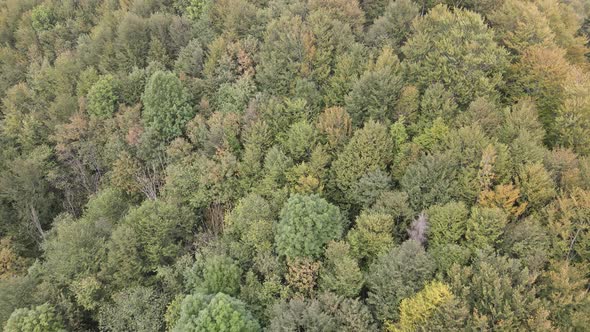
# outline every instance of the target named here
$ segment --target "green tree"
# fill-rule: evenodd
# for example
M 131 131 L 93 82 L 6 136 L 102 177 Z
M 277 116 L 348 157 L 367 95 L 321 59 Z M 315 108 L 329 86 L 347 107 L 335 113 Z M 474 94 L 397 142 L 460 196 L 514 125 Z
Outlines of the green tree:
M 458 180 L 458 170 L 456 166 L 456 161 L 448 150 L 447 152 L 424 155 L 417 162 L 410 165 L 400 181 L 401 187 L 409 196 L 409 204 L 415 210 L 421 210 L 436 204 L 444 204 L 454 199 L 459 199 L 461 193 Z
M 198 294 L 189 295 L 182 301 L 180 314 L 179 318 L 172 331 L 192 331 L 221 332 L 239 331 L 242 332 L 252 332 L 261 331 L 260 325 L 247 309 L 244 303 L 225 294 L 219 293 L 213 296 L 207 296 Z
M 324 246 L 330 241 L 339 239 L 342 235 L 344 224 L 344 220 L 338 208 L 317 195 L 311 195 L 307 196 L 293 193 L 281 211 L 275 239 L 278 253 L 283 256 L 291 257 L 318 257 L 323 251 Z
M 367 68 L 354 85 L 350 93 L 346 99 L 346 107 L 351 116 L 354 125 L 359 126 L 369 119 L 380 121 L 393 118 L 393 112 L 403 84 L 399 60 L 390 47 L 384 47 L 374 62 L 370 62 Z
M 502 81 L 502 75 L 507 65 L 507 56 L 506 51 L 495 43 L 493 32 L 484 22 L 481 16 L 476 13 L 460 9 L 452 11 L 444 5 L 437 5 L 424 16 L 415 20 L 413 24 L 413 32 L 402 49 L 404 56 L 404 64 L 410 80 L 422 90 L 434 83 L 442 83 L 446 89 L 453 93 L 459 105 L 467 105 L 476 97 L 497 95 L 496 90 Z
M 194 116 L 194 112 L 181 81 L 172 73 L 168 72 L 156 71 L 150 78 L 145 88 L 142 98 L 144 105 L 142 116 L 144 122 L 147 127 L 155 131 L 158 136 L 163 140 L 168 141 L 178 136 L 182 135 L 186 123 Z
M 335 294 L 350 298 L 354 298 L 358 295 L 363 284 L 363 277 L 357 260 L 353 258 L 350 252 L 350 246 L 346 243 L 341 241 L 339 242 L 330 242 L 326 248 L 325 257 L 326 255 L 325 263 L 320 271 L 320 275 L 319 286 L 321 290 L 334 292 Z
M 112 116 L 116 109 L 116 101 L 118 100 L 115 80 L 111 75 L 107 75 L 100 78 L 93 84 L 88 93 L 88 113 L 94 117 L 103 118 L 108 118 Z
M 372 45 L 389 45 L 396 50 L 405 41 L 411 30 L 412 21 L 419 15 L 419 7 L 414 1 L 408 0 L 396 0 L 389 2 L 381 16 L 375 20 L 366 33 L 366 38 Z
M 191 231 L 195 223 L 194 216 L 186 209 L 179 208 L 171 204 L 161 201 L 146 200 L 142 205 L 131 210 L 114 231 L 110 245 L 109 260 L 109 272 L 116 273 L 120 270 L 123 276 L 126 272 L 117 266 L 128 264 L 142 266 L 138 271 L 131 272 L 132 276 L 143 271 L 150 273 L 156 270 L 159 266 L 171 264 L 178 255 L 182 253 L 184 246 L 191 237 Z
M 51 29 L 55 23 L 55 18 L 53 10 L 47 4 L 43 4 L 34 8 L 31 13 L 31 19 L 33 28 L 38 32 L 40 32 Z
M 377 318 L 382 322 L 389 320 L 397 320 L 399 317 L 399 305 L 402 299 L 411 296 L 425 286 L 428 281 L 432 278 L 435 266 L 432 259 L 418 242 L 412 240 L 408 240 L 398 247 L 394 247 L 387 253 L 379 258 L 370 268 L 367 277 L 367 281 L 368 293 L 367 302 L 372 308 Z
M 444 205 L 436 205 L 429 208 L 426 213 L 428 217 L 429 230 L 428 235 L 429 246 L 436 246 L 448 244 L 458 244 L 464 236 L 467 228 L 468 210 L 463 202 L 450 202 Z
M 205 256 L 198 256 L 198 260 L 188 273 L 186 282 L 191 289 L 206 294 L 224 293 L 232 296 L 236 296 L 239 290 L 242 271 L 240 267 L 230 257 L 223 255 L 210 255 Z
M 348 299 L 329 293 L 324 293 L 319 295 L 317 299 L 307 299 L 295 298 L 287 302 L 281 302 L 276 304 L 272 309 L 272 314 L 269 327 L 269 331 L 295 331 L 299 330 L 310 331 L 342 331 L 346 332 L 361 331 L 365 331 L 372 332 L 377 330 L 372 315 L 366 306 L 360 301 L 356 299 Z
M 483 249 L 488 246 L 493 248 L 500 241 L 506 225 L 508 221 L 506 213 L 498 208 L 488 208 L 472 207 L 471 214 L 467 222 L 467 227 L 465 236 L 469 246 L 479 249 Z
M 62 332 L 66 331 L 60 317 L 55 310 L 50 304 L 46 303 L 29 309 L 25 308 L 17 309 L 11 315 L 4 328 L 6 332 L 35 332 L 39 331 L 56 332 Z
M 489 256 L 479 254 L 471 266 L 466 267 L 454 266 L 450 273 L 450 285 L 454 295 L 462 299 L 469 309 L 470 316 L 468 324 L 477 329 L 496 329 L 550 331 L 552 327 L 548 319 L 549 313 L 537 295 L 537 290 L 535 282 L 537 276 L 526 267 L 522 267 L 521 261 L 493 255 Z
M 332 168 L 334 173 L 336 185 L 341 191 L 350 195 L 354 194 L 351 190 L 357 181 L 363 177 L 367 173 L 379 170 L 386 171 L 388 166 L 392 160 L 393 143 L 387 129 L 383 124 L 374 121 L 370 121 L 365 123 L 364 127 L 354 132 L 353 136 L 342 152 L 338 156 L 337 160 L 333 161 Z
M 365 263 L 370 263 L 388 251 L 395 243 L 393 235 L 394 233 L 395 220 L 391 215 L 383 213 L 371 213 L 363 212 L 356 220 L 354 228 L 349 231 L 347 235 L 347 240 L 351 247 L 351 251 L 354 257 Z
M 536 45 L 552 45 L 555 36 L 551 29 L 547 19 L 534 2 L 528 2 L 517 0 L 508 0 L 503 2 L 500 6 L 488 16 L 500 42 L 515 54 L 522 54 L 529 46 Z
M 114 294 L 112 298 L 113 302 L 104 304 L 100 309 L 99 318 L 99 324 L 102 331 L 136 331 L 140 332 L 157 331 L 162 330 L 164 324 L 163 317 L 165 309 L 166 301 L 163 295 L 150 288 L 144 287 L 134 287 Z

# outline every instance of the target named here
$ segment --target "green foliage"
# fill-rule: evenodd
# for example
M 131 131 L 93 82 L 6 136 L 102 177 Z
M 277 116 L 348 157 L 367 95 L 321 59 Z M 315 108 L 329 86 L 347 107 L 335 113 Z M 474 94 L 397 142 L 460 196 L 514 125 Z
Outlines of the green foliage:
M 224 293 L 233 296 L 237 295 L 239 289 L 242 272 L 241 268 L 229 257 L 222 255 L 207 255 L 207 257 L 201 257 L 201 261 L 197 261 L 188 274 L 187 283 L 192 289 L 205 294 L 209 294 Z
M 272 316 L 269 331 L 288 331 L 299 330 L 312 331 L 316 330 L 321 331 L 343 331 L 347 332 L 360 331 L 375 331 L 377 330 L 372 317 L 367 307 L 361 302 L 357 300 L 348 299 L 329 293 L 323 293 L 316 299 L 311 300 L 293 299 L 288 302 L 283 302 L 276 305 L 272 308 Z
M 507 216 L 505 212 L 498 208 L 483 208 L 476 207 L 472 208 L 470 217 L 467 222 L 467 227 L 465 237 L 471 247 L 475 248 L 482 249 L 488 246 L 493 248 L 498 243 L 507 223 Z
M 414 21 L 412 34 L 402 49 L 405 58 L 404 63 L 410 78 L 420 89 L 424 89 L 433 83 L 440 82 L 454 95 L 460 105 L 467 105 L 474 97 L 496 95 L 495 90 L 502 82 L 502 73 L 507 65 L 507 52 L 494 42 L 494 34 L 486 25 L 481 16 L 473 12 L 462 10 L 452 11 L 444 5 L 437 5 L 424 16 Z
M 146 85 L 142 98 L 144 105 L 144 109 L 142 113 L 142 118 L 146 126 L 156 132 L 159 138 L 166 140 L 170 140 L 182 134 L 186 123 L 194 116 L 194 112 L 189 102 L 188 96 L 181 82 L 173 73 L 157 71 L 150 78 Z
M 586 0 L 137 0 L 0 0 L 0 329 L 26 322 L 28 331 L 54 330 L 40 321 L 68 331 L 476 331 L 586 331 L 590 325 L 589 267 L 590 255 L 590 81 L 590 6 Z
M 346 99 L 346 107 L 350 114 L 355 125 L 359 126 L 367 120 L 372 119 L 378 121 L 382 121 L 391 118 L 395 105 L 402 87 L 402 77 L 398 58 L 390 47 L 384 47 L 375 61 L 370 63 L 367 69 L 360 77 L 353 87 Z
M 433 275 L 435 267 L 431 257 L 427 254 L 422 246 L 417 242 L 412 240 L 408 240 L 398 247 L 394 247 L 387 253 L 379 258 L 370 268 L 367 277 L 368 296 L 367 303 L 372 306 L 377 318 L 382 322 L 388 320 L 397 320 L 399 317 L 399 305 L 402 299 L 411 296 L 421 289 Z
M 320 272 L 320 278 L 319 285 L 320 289 L 327 291 L 331 291 L 338 295 L 350 298 L 353 298 L 357 296 L 363 284 L 363 276 L 359 267 L 357 260 L 350 255 L 350 246 L 344 242 L 330 242 L 327 247 L 325 253 L 326 259 L 325 264 Z
M 104 304 L 100 309 L 99 322 L 101 330 L 108 331 L 136 331 L 140 332 L 155 331 L 161 330 L 164 324 L 163 319 L 166 301 L 163 297 L 151 288 L 141 287 L 136 287 L 121 291 L 113 295 L 113 302 Z
M 464 236 L 467 228 L 468 210 L 463 202 L 450 202 L 444 205 L 437 205 L 430 207 L 427 211 L 429 230 L 428 235 L 429 245 L 436 246 L 450 244 L 458 244 Z
M 350 191 L 353 185 L 364 175 L 370 172 L 380 170 L 385 171 L 392 158 L 391 152 L 393 148 L 393 144 L 387 130 L 386 126 L 376 122 L 368 121 L 362 129 L 356 131 L 350 141 L 334 162 L 333 167 L 338 188 L 344 192 Z
M 46 5 L 39 5 L 32 10 L 31 15 L 31 22 L 33 27 L 36 31 L 40 32 L 51 29 L 53 27 L 55 20 L 54 13 L 51 8 Z
M 491 256 L 479 255 L 470 267 L 455 266 L 450 273 L 452 292 L 463 300 L 469 309 L 471 316 L 468 323 L 475 328 L 503 328 L 511 330 L 518 329 L 545 331 L 551 330 L 551 324 L 548 319 L 548 312 L 540 299 L 536 297 L 537 291 L 535 284 L 536 275 L 532 273 L 517 260 L 510 259 L 500 256 Z
M 296 161 L 302 160 L 310 155 L 311 151 L 315 144 L 315 139 L 316 135 L 313 126 L 305 121 L 293 123 L 287 132 L 287 135 L 282 145 L 291 158 Z
M 312 195 L 306 196 L 293 193 L 281 211 L 275 239 L 278 253 L 283 256 L 292 257 L 318 257 L 323 251 L 324 246 L 331 240 L 337 240 L 342 234 L 344 221 L 338 208 L 317 195 Z
M 60 215 L 55 222 L 55 226 L 43 246 L 45 259 L 43 266 L 51 281 L 59 287 L 62 287 L 81 277 L 85 277 L 99 272 L 101 267 L 105 260 L 106 240 L 110 234 L 110 228 L 106 222 L 101 220 L 94 221 L 87 219 L 75 220 L 69 215 Z
M 107 118 L 112 116 L 116 109 L 117 93 L 115 83 L 116 85 L 115 79 L 109 75 L 100 78 L 93 84 L 88 93 L 88 111 L 90 115 L 100 118 Z
M 363 212 L 357 219 L 355 223 L 355 227 L 348 232 L 347 236 L 347 240 L 350 244 L 352 253 L 357 259 L 367 262 L 371 262 L 388 251 L 395 243 L 393 236 L 394 230 L 394 219 L 391 215 L 383 213 L 369 213 Z
M 208 331 L 212 332 L 217 331 L 221 332 L 228 331 L 252 332 L 261 330 L 258 323 L 246 309 L 244 304 L 240 301 L 220 292 L 213 296 L 207 296 L 196 293 L 191 295 L 186 296 L 182 302 L 180 316 L 172 331 Z
M 34 307 L 30 309 L 24 308 L 15 310 L 11 315 L 4 328 L 8 332 L 61 332 L 66 331 L 60 317 L 55 310 L 50 304 L 47 303 L 42 305 Z
M 162 201 L 153 201 L 147 200 L 140 206 L 132 210 L 127 214 L 122 223 L 115 232 L 117 233 L 127 231 L 132 232 L 133 240 L 137 243 L 129 243 L 129 247 L 123 250 L 137 250 L 137 257 L 123 257 L 127 260 L 139 260 L 147 271 L 154 271 L 158 266 L 172 263 L 174 257 L 181 253 L 184 244 L 190 237 L 192 228 L 195 222 L 194 218 L 188 210 L 182 209 Z
M 419 8 L 417 4 L 410 0 L 398 0 L 394 1 L 390 1 L 382 15 L 374 21 L 373 25 L 368 29 L 366 37 L 369 42 L 376 45 L 389 45 L 394 48 L 399 47 L 409 34 L 411 29 L 411 24 L 415 17 L 419 16 Z
M 448 152 L 441 154 L 441 153 L 425 155 L 417 162 L 410 165 L 400 181 L 402 189 L 408 194 L 410 206 L 415 210 L 420 210 L 436 204 L 444 204 L 454 199 L 458 199 L 460 194 L 459 182 L 457 181 L 458 173 L 456 162 Z

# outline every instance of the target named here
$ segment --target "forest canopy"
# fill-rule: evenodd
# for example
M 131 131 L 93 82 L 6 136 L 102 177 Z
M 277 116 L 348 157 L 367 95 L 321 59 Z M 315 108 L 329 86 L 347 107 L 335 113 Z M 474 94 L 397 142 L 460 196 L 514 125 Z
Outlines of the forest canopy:
M 414 331 L 588 331 L 590 315 L 590 1 L 581 0 L 0 0 L 0 329 L 7 332 L 103 331 L 107 332 Z

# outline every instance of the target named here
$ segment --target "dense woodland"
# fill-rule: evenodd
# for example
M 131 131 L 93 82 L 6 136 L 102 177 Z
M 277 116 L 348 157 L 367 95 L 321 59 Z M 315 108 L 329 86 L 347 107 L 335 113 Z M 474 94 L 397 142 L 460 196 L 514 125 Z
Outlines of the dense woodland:
M 7 332 L 102 331 L 122 332 L 383 331 L 588 331 L 590 322 L 590 4 L 588 0 L 163 0 L 0 0 L 0 325 Z

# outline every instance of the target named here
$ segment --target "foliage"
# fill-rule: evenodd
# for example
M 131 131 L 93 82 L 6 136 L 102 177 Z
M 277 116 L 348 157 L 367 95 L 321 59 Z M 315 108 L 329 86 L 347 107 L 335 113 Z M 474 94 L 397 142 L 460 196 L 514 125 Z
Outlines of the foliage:
M 293 194 L 289 199 L 281 211 L 275 239 L 278 253 L 281 255 L 289 257 L 316 257 L 321 254 L 325 245 L 331 240 L 337 239 L 341 236 L 343 229 L 343 220 L 338 208 L 317 195 L 312 195 L 306 196 L 298 194 Z
M 165 308 L 165 298 L 152 289 L 143 287 L 137 287 L 135 288 L 127 289 L 113 295 L 113 303 L 108 303 L 102 306 L 100 310 L 99 319 L 101 330 L 108 331 L 122 331 L 126 330 L 141 331 L 157 331 L 162 329 L 163 325 L 163 316 Z
M 463 202 L 450 202 L 444 205 L 436 205 L 432 206 L 427 210 L 429 229 L 428 235 L 429 245 L 434 246 L 449 244 L 457 244 L 461 241 L 465 234 L 467 226 L 468 210 Z
M 88 93 L 88 110 L 89 114 L 96 117 L 107 118 L 114 114 L 116 105 L 117 98 L 114 78 L 111 76 L 106 76 L 101 78 L 95 83 L 93 84 Z
M 363 284 L 363 277 L 357 261 L 350 253 L 350 246 L 344 242 L 331 242 L 326 249 L 325 255 L 326 257 L 325 264 L 320 272 L 320 278 L 319 285 L 320 289 L 333 292 L 335 294 L 350 298 L 354 298 L 359 292 Z
M 506 52 L 494 42 L 493 33 L 485 24 L 481 16 L 473 12 L 462 10 L 451 11 L 445 5 L 437 5 L 424 16 L 413 22 L 413 30 L 407 42 L 402 48 L 408 73 L 412 80 L 421 90 L 433 83 L 440 82 L 456 97 L 459 104 L 465 105 L 478 96 L 495 95 L 494 90 L 500 85 L 502 73 L 507 64 Z
M 24 308 L 15 310 L 11 315 L 7 322 L 6 321 L 5 331 L 10 332 L 34 332 L 38 331 L 57 332 L 66 331 L 60 318 L 53 307 L 47 303 L 42 305 L 34 307 L 30 309 Z
M 223 293 L 219 293 L 213 296 L 206 296 L 197 293 L 195 294 L 186 296 L 181 305 L 180 317 L 172 331 L 238 331 L 249 332 L 260 331 L 260 327 L 258 323 L 246 309 L 242 302 Z
M 339 189 L 346 193 L 351 190 L 353 185 L 362 178 L 362 176 L 370 172 L 380 170 L 385 171 L 392 159 L 391 152 L 393 145 L 385 126 L 376 122 L 368 121 L 362 129 L 355 131 L 354 135 L 333 164 L 333 169 L 335 173 L 336 183 Z
M 355 227 L 348 232 L 347 236 L 347 240 L 350 244 L 352 253 L 354 257 L 362 261 L 371 262 L 388 251 L 394 244 L 393 232 L 394 228 L 394 220 L 391 215 L 382 213 L 368 213 L 364 212 L 356 219 Z
M 171 0 L 0 0 L 0 329 L 34 330 L 103 331 L 374 331 L 378 330 L 437 331 L 586 331 L 589 325 L 590 225 L 590 4 L 585 0 Z
M 194 112 L 190 104 L 188 95 L 185 91 L 180 80 L 172 73 L 158 71 L 152 75 L 146 85 L 142 98 L 144 105 L 144 110 L 142 114 L 143 121 L 147 127 L 154 130 L 161 139 L 165 140 L 169 140 L 182 134 L 185 124 L 193 117 Z
M 269 329 L 271 331 L 315 330 L 328 331 L 377 331 L 373 319 L 367 307 L 358 300 L 347 299 L 330 293 L 323 293 L 316 299 L 309 300 L 309 299 L 304 300 L 296 298 L 289 301 L 279 303 L 272 308 L 273 312 Z
M 422 290 L 411 297 L 403 300 L 400 305 L 400 318 L 398 326 L 392 325 L 388 325 L 388 331 L 414 331 L 427 323 L 437 308 L 452 300 L 454 296 L 451 292 L 448 286 L 440 282 L 435 281 L 425 286 Z
M 397 320 L 399 317 L 398 307 L 402 299 L 411 296 L 421 289 L 433 275 L 435 266 L 433 260 L 418 242 L 412 240 L 408 240 L 398 247 L 393 248 L 371 265 L 367 277 L 368 296 L 367 303 L 372 306 L 374 311 L 381 322 L 388 320 Z
M 520 261 L 500 256 L 478 255 L 471 266 L 465 267 L 454 266 L 451 272 L 451 290 L 464 301 L 471 313 L 470 324 L 478 328 L 491 328 L 551 330 L 551 323 L 548 319 L 548 312 L 543 303 L 536 295 L 537 291 L 535 284 L 536 276 L 526 268 L 522 268 Z

